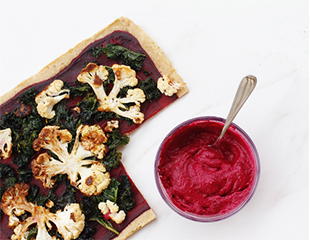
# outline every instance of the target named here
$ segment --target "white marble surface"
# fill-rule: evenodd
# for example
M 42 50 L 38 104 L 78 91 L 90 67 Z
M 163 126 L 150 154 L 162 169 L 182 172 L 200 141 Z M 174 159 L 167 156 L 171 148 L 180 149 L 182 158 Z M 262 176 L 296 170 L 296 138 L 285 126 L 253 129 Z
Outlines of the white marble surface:
M 198 1 L 194 0 L 164 1 L 10 1 L 2 1 L 0 3 L 0 95 L 15 87 L 18 83 L 36 73 L 43 67 L 81 41 L 92 35 L 119 17 L 126 16 L 142 27 L 167 54 L 179 74 L 188 85 L 190 92 L 153 118 L 131 135 L 131 143 L 123 149 L 123 161 L 130 175 L 157 215 L 157 219 L 130 238 L 135 240 L 146 239 L 189 239 L 193 240 L 210 239 L 260 239 L 309 239 L 309 83 L 308 54 L 309 26 L 308 1 L 304 0 L 243 0 L 232 1 L 214 0 Z M 238 214 L 228 219 L 214 223 L 197 223 L 184 219 L 168 208 L 157 191 L 154 179 L 154 159 L 161 141 L 172 128 L 184 120 L 198 116 L 211 115 L 226 117 L 239 81 L 247 74 L 252 74 L 258 77 L 258 85 L 234 122 L 243 128 L 251 137 L 255 143 L 260 155 L 262 172 L 258 188 L 250 203 Z

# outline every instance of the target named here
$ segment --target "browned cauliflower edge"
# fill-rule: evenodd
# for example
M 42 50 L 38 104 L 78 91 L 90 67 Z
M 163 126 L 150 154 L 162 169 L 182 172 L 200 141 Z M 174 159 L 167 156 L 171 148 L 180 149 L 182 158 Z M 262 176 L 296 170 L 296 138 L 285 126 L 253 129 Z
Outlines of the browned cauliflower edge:
M 110 174 L 106 170 L 104 164 L 98 161 L 86 159 L 84 158 L 95 157 L 102 159 L 107 151 L 107 147 L 104 143 L 108 142 L 104 132 L 99 125 L 95 125 L 91 126 L 87 125 L 80 125 L 77 130 L 74 144 L 70 154 L 68 151 L 68 145 L 72 139 L 71 133 L 66 129 L 60 130 L 60 126 L 45 126 L 41 131 L 38 137 L 33 143 L 33 147 L 35 151 L 39 151 L 41 148 L 52 151 L 59 159 L 56 159 L 46 152 L 40 154 L 31 162 L 31 166 L 34 177 L 41 180 L 45 188 L 52 188 L 55 182 L 53 177 L 59 174 L 67 174 L 71 184 L 81 191 L 85 196 L 97 195 L 107 188 L 110 182 Z
M 8 226 L 15 231 L 11 237 L 12 240 L 27 239 L 29 227 L 36 225 L 38 229 L 36 239 L 41 240 L 56 240 L 55 236 L 52 237 L 48 232 L 52 227 L 52 222 L 56 227 L 58 232 L 62 235 L 65 240 L 75 239 L 80 235 L 84 228 L 85 222 L 85 217 L 80 208 L 79 204 L 75 203 L 72 203 L 66 206 L 63 211 L 59 210 L 55 213 L 50 212 L 48 208 L 43 207 L 27 201 L 26 196 L 28 195 L 29 185 L 25 183 L 21 183 L 9 188 L 4 192 L 1 203 L 1 208 L 5 214 L 9 216 L 9 222 Z M 29 215 L 26 219 L 22 220 L 18 217 L 26 213 Z
M 164 75 L 164 76 L 159 78 L 157 82 L 157 87 L 161 92 L 162 93 L 168 96 L 172 96 L 173 94 L 177 93 L 179 89 L 186 86 L 186 84 L 182 82 L 183 83 L 176 82 L 171 80 L 168 75 Z
M 51 119 L 55 116 L 55 112 L 53 109 L 54 105 L 55 105 L 63 99 L 65 98 L 69 98 L 69 96 L 70 90 L 66 89 L 62 89 L 62 88 L 64 84 L 62 80 L 55 80 L 36 96 L 35 101 L 37 104 L 37 110 L 41 117 L 49 119 Z
M 144 102 L 146 98 L 144 92 L 139 88 L 129 89 L 127 93 L 126 97 L 118 97 L 118 94 L 122 88 L 129 86 L 135 87 L 138 83 L 138 79 L 136 77 L 136 72 L 128 66 L 115 64 L 111 67 L 115 75 L 115 79 L 113 87 L 109 94 L 106 93 L 102 85 L 108 78 L 108 72 L 104 66 L 93 63 L 89 63 L 81 72 L 76 79 L 80 82 L 89 84 L 92 88 L 100 104 L 98 111 L 104 112 L 107 111 L 114 112 L 120 116 L 125 117 L 131 119 L 134 123 L 141 124 L 144 120 L 144 114 L 140 110 L 140 103 Z M 129 103 L 134 103 L 134 105 L 129 107 L 125 106 L 125 104 Z
M 12 149 L 13 145 L 12 141 L 11 132 L 12 132 L 10 128 L 5 128 L 7 129 L 0 130 L 0 158 L 6 159 L 10 157 L 12 153 Z

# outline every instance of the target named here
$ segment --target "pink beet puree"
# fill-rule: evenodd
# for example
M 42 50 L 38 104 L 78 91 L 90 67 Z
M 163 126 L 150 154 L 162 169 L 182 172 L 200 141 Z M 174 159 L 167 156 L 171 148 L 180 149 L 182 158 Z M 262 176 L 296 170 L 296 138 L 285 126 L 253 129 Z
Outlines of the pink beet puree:
M 235 129 L 234 127 L 230 127 L 224 136 L 218 149 L 211 147 L 207 147 L 218 137 L 223 126 L 223 123 L 208 119 L 195 121 L 178 129 L 163 142 L 162 148 L 159 157 L 158 172 L 160 180 L 168 196 L 175 206 L 182 211 L 188 212 L 200 215 L 211 215 L 228 213 L 240 205 L 247 197 L 251 192 L 255 183 L 257 172 L 254 153 L 249 144 Z

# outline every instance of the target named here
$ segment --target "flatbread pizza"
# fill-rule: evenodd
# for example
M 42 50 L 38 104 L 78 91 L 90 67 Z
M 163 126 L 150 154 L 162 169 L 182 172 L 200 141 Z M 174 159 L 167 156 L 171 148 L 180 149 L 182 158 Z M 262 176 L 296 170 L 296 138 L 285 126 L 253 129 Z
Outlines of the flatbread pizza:
M 0 98 L 0 130 L 1 226 L 0 239 L 125 239 L 157 217 L 128 175 L 121 161 L 122 156 L 118 146 L 128 145 L 130 133 L 138 128 L 147 120 L 188 92 L 187 86 L 176 72 L 168 58 L 150 37 L 137 25 L 127 18 L 121 17 L 96 34 L 82 42 L 49 64 L 38 73 L 24 81 Z

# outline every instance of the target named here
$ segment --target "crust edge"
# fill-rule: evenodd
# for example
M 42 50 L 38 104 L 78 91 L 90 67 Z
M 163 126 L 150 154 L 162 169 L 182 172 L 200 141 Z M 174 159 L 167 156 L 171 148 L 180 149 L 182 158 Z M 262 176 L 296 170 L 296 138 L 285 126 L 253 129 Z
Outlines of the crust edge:
M 140 229 L 152 221 L 157 217 L 152 209 L 150 209 L 144 212 L 138 217 L 133 221 L 124 229 L 122 231 L 118 236 L 113 239 L 114 240 L 124 240 L 126 239 Z

